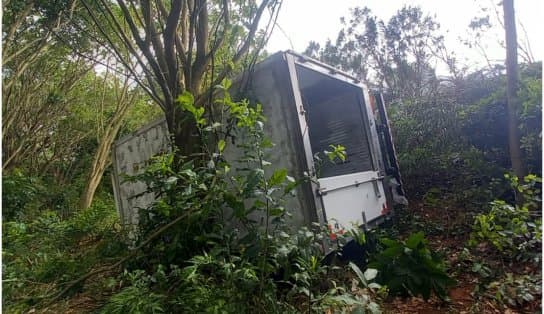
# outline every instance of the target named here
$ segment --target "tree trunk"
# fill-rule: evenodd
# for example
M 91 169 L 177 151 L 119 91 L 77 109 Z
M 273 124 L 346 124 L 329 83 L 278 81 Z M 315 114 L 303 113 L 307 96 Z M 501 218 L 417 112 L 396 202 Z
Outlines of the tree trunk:
M 182 158 L 188 158 L 195 161 L 195 164 L 202 160 L 202 140 L 193 117 L 180 109 L 179 106 L 171 106 L 174 108 L 166 115 L 169 132 L 173 137 L 172 140 L 173 149 L 175 150 L 175 156 L 174 169 L 181 165 Z
M 111 121 L 106 128 L 102 137 L 100 140 L 99 145 L 95 154 L 85 188 L 80 200 L 80 209 L 87 209 L 91 204 L 96 190 L 100 183 L 106 168 L 109 162 L 109 158 L 112 144 L 116 137 L 122 124 L 125 115 L 130 105 L 134 99 L 132 96 L 129 100 L 119 100 L 124 103 L 119 104 L 119 107 Z
M 80 200 L 80 209 L 87 209 L 91 204 L 95 193 L 97 188 L 101 181 L 104 172 L 109 160 L 109 154 L 111 145 L 115 137 L 116 136 L 112 133 L 113 137 L 109 134 L 105 134 L 101 140 L 98 148 L 93 159 L 91 170 L 89 174 L 85 188 Z
M 134 76 L 136 81 L 163 110 L 172 136 L 177 161 L 184 159 L 193 159 L 197 162 L 202 162 L 202 140 L 195 121 L 178 107 L 175 99 L 184 91 L 190 91 L 195 98 L 197 106 L 202 106 L 207 93 L 203 90 L 207 72 L 212 70 L 209 65 L 225 48 L 227 58 L 221 61 L 226 65 L 217 75 L 210 76 L 215 81 L 207 83 L 207 88 L 213 88 L 232 72 L 235 64 L 239 63 L 252 47 L 258 48 L 255 41 L 263 14 L 267 13 L 270 23 L 274 20 L 282 1 L 272 0 L 252 1 L 239 3 L 226 0 L 220 1 L 198 0 L 172 0 L 168 6 L 162 1 L 142 1 L 141 5 L 134 6 L 133 1 L 117 0 L 114 6 L 110 0 L 97 0 L 99 11 L 90 5 L 93 1 L 77 1 L 83 5 L 107 43 L 121 62 Z M 232 24 L 231 5 L 242 12 L 248 10 L 249 16 Z M 234 26 L 243 28 L 245 34 L 241 37 L 236 36 L 231 40 L 232 30 Z M 105 23 L 112 27 L 111 31 L 101 26 Z M 121 15 L 115 12 L 117 4 Z M 211 22 L 209 12 L 214 12 Z M 267 37 L 268 26 L 263 37 Z M 161 30 L 156 29 L 158 25 L 162 25 Z M 143 72 L 141 76 L 135 72 Z
M 517 54 L 517 41 L 514 6 L 512 0 L 504 0 L 503 3 L 505 30 L 507 56 L 506 59 L 507 81 L 507 103 L 508 125 L 508 136 L 509 150 L 512 167 L 515 175 L 522 180 L 526 173 L 522 158 L 522 153 L 520 145 L 520 138 L 518 126 L 519 125 L 518 116 L 519 101 L 517 96 L 519 81 Z

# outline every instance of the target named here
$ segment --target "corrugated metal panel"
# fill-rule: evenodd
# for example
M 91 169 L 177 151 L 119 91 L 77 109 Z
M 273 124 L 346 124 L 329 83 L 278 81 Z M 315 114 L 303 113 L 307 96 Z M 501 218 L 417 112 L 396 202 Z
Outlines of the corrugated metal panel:
M 114 191 L 116 196 L 118 209 L 123 224 L 134 225 L 138 224 L 138 212 L 140 208 L 146 208 L 154 202 L 155 196 L 150 193 L 146 193 L 147 187 L 145 183 L 141 182 L 126 182 L 126 176 L 133 176 L 142 173 L 152 157 L 170 150 L 170 145 L 166 120 L 162 119 L 152 123 L 136 132 L 117 141 L 113 149 L 114 183 Z
M 307 117 L 312 151 L 316 153 L 331 149 L 328 145 L 343 145 L 346 149 L 347 157 L 345 162 L 334 164 L 325 161 L 321 166 L 319 177 L 328 177 L 373 170 L 371 155 L 364 124 L 364 116 L 361 110 L 361 93 L 359 89 L 324 75 L 297 65 L 297 73 Z

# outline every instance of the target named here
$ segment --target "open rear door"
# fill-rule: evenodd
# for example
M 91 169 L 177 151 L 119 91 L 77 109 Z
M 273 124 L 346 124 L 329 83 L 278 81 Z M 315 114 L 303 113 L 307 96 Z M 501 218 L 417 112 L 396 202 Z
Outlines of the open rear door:
M 406 199 L 402 181 L 397 157 L 394 145 L 384 100 L 382 94 L 376 92 L 371 94 L 369 99 L 372 108 L 375 113 L 376 126 L 378 133 L 380 149 L 381 153 L 382 153 L 383 167 L 385 174 L 388 178 L 388 185 L 391 202 L 395 205 L 408 205 L 408 200 Z
M 372 111 L 365 103 L 365 94 L 362 88 L 349 79 L 335 74 L 331 69 L 287 55 L 288 62 L 291 74 L 291 79 L 299 113 L 308 164 L 317 184 L 314 182 L 316 199 L 323 212 L 323 218 L 334 230 L 352 229 L 377 220 L 387 211 L 387 203 L 384 188 L 383 163 Z M 328 145 L 341 145 L 345 147 L 347 157 L 345 162 L 333 163 L 326 161 L 316 162 L 313 156 L 331 149 Z

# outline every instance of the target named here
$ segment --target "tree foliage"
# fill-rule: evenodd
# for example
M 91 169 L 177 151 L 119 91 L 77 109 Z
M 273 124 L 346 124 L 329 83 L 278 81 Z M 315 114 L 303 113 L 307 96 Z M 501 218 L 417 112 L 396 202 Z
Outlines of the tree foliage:
M 388 91 L 394 99 L 407 100 L 420 99 L 430 96 L 434 90 L 436 82 L 436 78 L 431 62 L 443 45 L 443 37 L 438 32 L 439 24 L 431 17 L 423 13 L 421 8 L 408 6 L 401 9 L 392 17 L 387 22 L 379 19 L 366 7 L 352 9 L 350 18 L 341 18 L 342 27 L 334 43 L 329 40 L 322 49 L 317 43 L 311 43 L 305 53 L 319 58 L 327 63 L 338 66 L 345 70 L 354 74 L 368 84 L 377 86 Z
M 82 1 L 91 18 L 95 22 L 106 42 L 106 46 L 114 52 L 120 61 L 134 75 L 135 79 L 165 114 L 170 132 L 174 137 L 174 146 L 187 157 L 200 148 L 196 125 L 192 118 L 179 108 L 177 97 L 187 91 L 194 95 L 197 100 L 196 105 L 201 107 L 208 98 L 209 87 L 218 85 L 248 53 L 252 47 L 262 47 L 262 42 L 255 44 L 260 21 L 267 8 L 271 20 L 275 16 L 279 3 L 278 1 L 263 0 L 258 4 L 254 2 L 243 2 L 193 0 L 189 1 L 175 0 L 170 3 L 159 1 L 131 1 L 119 0 L 116 5 L 106 1 L 99 1 L 96 8 L 92 7 L 90 2 Z M 101 24 L 100 16 L 105 16 L 105 26 L 113 30 L 110 34 Z M 215 64 L 220 64 L 222 68 L 217 74 Z M 128 55 L 121 53 L 128 50 Z M 143 73 L 137 74 L 138 68 Z

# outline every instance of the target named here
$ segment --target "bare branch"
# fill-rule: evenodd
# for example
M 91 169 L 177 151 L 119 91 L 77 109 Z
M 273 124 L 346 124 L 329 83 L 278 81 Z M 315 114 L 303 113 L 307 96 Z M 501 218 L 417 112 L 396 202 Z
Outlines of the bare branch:
M 117 2 L 121 8 L 125 20 L 128 24 L 136 43 L 142 52 L 151 68 L 164 96 L 164 101 L 160 107 L 168 108 L 172 104 L 173 98 L 170 91 L 167 87 L 167 81 L 165 76 L 150 48 L 149 43 L 141 39 L 141 37 L 128 8 L 123 0 L 117 0 Z M 124 33 L 117 20 L 108 5 L 104 5 L 105 8 L 123 37 L 123 41 L 126 43 L 130 43 L 130 41 Z M 141 66 L 146 68 L 146 65 L 142 62 Z M 131 51 L 133 54 L 137 55 L 135 52 Z
M 146 37 L 145 41 L 147 49 L 149 49 L 149 42 L 151 42 L 153 49 L 155 60 L 156 60 L 162 75 L 166 75 L 165 79 L 168 81 L 169 70 L 166 64 L 164 55 L 164 51 L 162 43 L 160 39 L 160 35 L 157 31 L 155 27 L 155 22 L 154 18 L 153 9 L 149 0 L 143 0 L 141 6 L 144 18 L 144 25 Z
M 265 9 L 271 1 L 269 0 L 263 0 L 258 8 L 249 30 L 248 34 L 244 42 L 241 47 L 236 53 L 231 60 L 233 64 L 236 63 L 248 52 L 257 30 L 260 20 Z M 232 71 L 231 65 L 226 65 L 225 69 L 222 71 L 211 85 L 214 86 L 220 84 L 223 79 Z M 205 98 L 203 94 L 197 98 L 197 105 L 203 102 Z
M 97 26 L 100 32 L 104 37 L 120 62 L 129 70 L 135 79 L 158 105 L 162 108 L 165 100 L 161 98 L 155 90 L 154 83 L 150 77 L 151 74 L 125 34 L 123 29 L 116 21 L 112 13 L 110 17 L 114 19 L 114 24 L 118 32 L 121 32 L 118 35 L 126 48 L 134 57 L 142 68 L 143 71 L 147 73 L 145 76 L 149 84 L 146 89 L 145 84 L 138 80 L 138 76 L 130 62 L 126 60 L 124 54 L 122 54 L 113 40 L 103 27 L 100 20 L 96 16 L 91 8 L 87 5 L 85 1 L 81 1 L 90 15 L 92 20 Z M 111 13 L 111 9 L 107 11 Z M 109 18 L 107 22 L 110 22 Z M 101 3 L 107 5 L 103 2 Z

